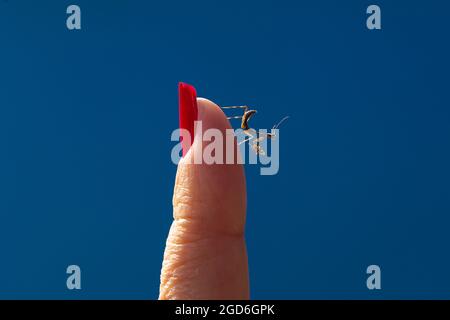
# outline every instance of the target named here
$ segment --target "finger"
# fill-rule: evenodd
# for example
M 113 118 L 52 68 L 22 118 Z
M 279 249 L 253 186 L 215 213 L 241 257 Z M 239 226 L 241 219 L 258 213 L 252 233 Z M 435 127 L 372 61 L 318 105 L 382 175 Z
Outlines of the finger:
M 178 165 L 173 198 L 173 213 L 174 219 L 167 240 L 161 275 L 160 299 L 247 299 L 249 294 L 247 256 L 244 235 L 246 202 L 245 179 L 242 164 L 193 164 L 194 152 L 200 152 L 207 144 L 196 134 L 192 146 Z M 198 118 L 202 123 L 203 132 L 210 128 L 217 128 L 226 136 L 226 129 L 232 128 L 221 109 L 213 103 L 204 99 L 197 99 Z M 233 139 L 233 148 L 237 150 L 235 139 Z

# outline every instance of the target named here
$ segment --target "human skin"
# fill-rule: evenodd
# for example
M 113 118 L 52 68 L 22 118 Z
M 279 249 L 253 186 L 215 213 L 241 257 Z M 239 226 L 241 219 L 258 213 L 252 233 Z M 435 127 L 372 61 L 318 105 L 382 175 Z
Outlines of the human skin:
M 246 206 L 246 196 L 245 177 L 242 164 L 203 164 L 193 164 L 193 154 L 200 151 L 210 142 L 204 142 L 201 138 L 195 137 L 192 145 L 178 165 L 173 196 L 173 220 L 167 240 L 162 267 L 159 299 L 249 299 L 248 263 L 244 233 Z M 221 108 L 207 99 L 197 98 L 198 120 L 202 121 L 203 131 L 212 128 L 220 129 L 225 137 L 226 129 L 232 129 Z M 234 140 L 234 147 L 237 155 L 236 138 Z

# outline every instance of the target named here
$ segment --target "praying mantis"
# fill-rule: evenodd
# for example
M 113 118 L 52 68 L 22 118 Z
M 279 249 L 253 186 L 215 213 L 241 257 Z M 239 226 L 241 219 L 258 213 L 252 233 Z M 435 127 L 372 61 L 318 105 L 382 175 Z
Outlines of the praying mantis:
M 231 116 L 226 119 L 241 119 L 241 128 L 244 134 L 249 136 L 237 144 L 240 145 L 248 141 L 251 145 L 252 150 L 259 155 L 266 155 L 265 151 L 260 144 L 264 139 L 274 139 L 276 136 L 276 134 L 271 132 L 269 133 L 259 133 L 254 129 L 249 127 L 248 121 L 258 112 L 256 110 L 252 110 L 247 106 L 229 106 L 220 108 L 224 109 L 243 109 L 243 113 L 242 116 Z M 272 129 L 278 129 L 279 127 L 289 116 L 284 116 L 278 123 L 274 125 Z

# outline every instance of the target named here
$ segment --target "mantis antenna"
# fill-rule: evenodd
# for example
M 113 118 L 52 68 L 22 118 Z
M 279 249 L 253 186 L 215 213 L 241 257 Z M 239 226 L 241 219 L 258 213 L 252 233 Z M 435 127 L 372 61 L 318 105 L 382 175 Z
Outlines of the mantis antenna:
M 280 120 L 273 128 L 273 129 L 277 129 L 283 122 L 289 118 L 289 116 L 286 116 Z

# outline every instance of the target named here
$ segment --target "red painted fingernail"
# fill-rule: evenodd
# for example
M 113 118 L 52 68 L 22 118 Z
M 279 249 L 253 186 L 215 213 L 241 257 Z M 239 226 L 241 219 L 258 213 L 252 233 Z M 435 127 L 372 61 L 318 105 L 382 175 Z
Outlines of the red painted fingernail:
M 188 84 L 180 82 L 179 85 L 179 125 L 180 129 L 184 129 L 188 131 L 190 135 L 190 139 L 185 139 L 181 133 L 180 140 L 182 144 L 183 156 L 185 156 L 192 144 L 194 139 L 194 123 L 197 119 L 198 113 L 197 100 L 197 96 L 196 91 L 194 87 Z

